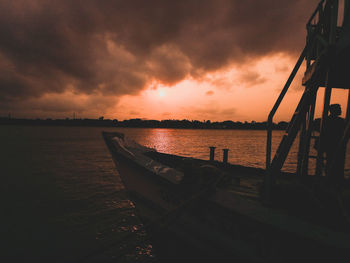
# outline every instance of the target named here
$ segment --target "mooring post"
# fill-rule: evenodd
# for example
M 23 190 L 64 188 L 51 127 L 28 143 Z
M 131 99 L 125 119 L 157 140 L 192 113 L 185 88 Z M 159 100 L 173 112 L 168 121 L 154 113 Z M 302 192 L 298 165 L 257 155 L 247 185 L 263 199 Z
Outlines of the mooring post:
M 223 149 L 223 163 L 227 163 L 228 161 L 228 153 L 229 149 Z
M 210 161 L 214 161 L 215 152 L 215 148 L 217 147 L 212 146 L 208 148 L 210 148 Z

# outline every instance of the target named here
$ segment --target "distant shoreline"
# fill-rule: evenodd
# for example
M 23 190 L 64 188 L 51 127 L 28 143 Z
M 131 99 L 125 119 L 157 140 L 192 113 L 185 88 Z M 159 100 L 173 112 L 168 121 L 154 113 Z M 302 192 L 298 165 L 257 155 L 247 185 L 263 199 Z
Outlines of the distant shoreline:
M 0 118 L 0 125 L 23 125 L 46 126 L 70 126 L 93 127 L 113 127 L 120 128 L 118 127 L 133 128 L 161 128 L 184 129 L 218 129 L 241 130 L 266 130 L 267 122 L 240 122 L 228 121 L 218 122 L 191 120 L 193 121 L 185 120 L 161 120 L 163 121 L 153 120 L 131 119 L 122 121 L 99 118 L 100 119 L 18 119 Z M 285 130 L 289 126 L 287 122 L 273 123 L 272 128 L 276 130 Z

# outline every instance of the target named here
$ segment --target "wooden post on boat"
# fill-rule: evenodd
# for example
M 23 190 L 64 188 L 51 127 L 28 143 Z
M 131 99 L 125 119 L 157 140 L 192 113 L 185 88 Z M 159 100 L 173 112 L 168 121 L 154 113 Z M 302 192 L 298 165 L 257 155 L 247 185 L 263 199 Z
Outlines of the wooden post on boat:
M 212 146 L 208 148 L 210 148 L 210 161 L 214 161 L 215 152 L 215 148 L 217 147 Z
M 225 163 L 225 165 L 228 161 L 228 153 L 229 149 L 223 149 L 223 163 Z

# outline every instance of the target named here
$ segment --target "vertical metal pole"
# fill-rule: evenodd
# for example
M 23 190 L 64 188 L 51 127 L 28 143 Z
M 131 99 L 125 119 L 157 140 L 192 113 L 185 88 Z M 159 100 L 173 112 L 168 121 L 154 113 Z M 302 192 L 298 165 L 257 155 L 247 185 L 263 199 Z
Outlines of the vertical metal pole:
M 315 107 L 316 101 L 317 91 L 316 91 L 312 99 L 312 101 L 309 109 L 307 123 L 307 128 L 305 143 L 305 149 L 304 158 L 302 162 L 302 164 L 301 177 L 304 178 L 308 175 L 309 159 L 310 148 L 310 144 L 313 126 L 314 117 Z
M 225 165 L 228 161 L 228 153 L 229 149 L 223 149 L 223 163 L 225 163 Z
M 348 91 L 348 98 L 347 105 L 346 116 L 346 120 L 347 122 L 350 118 L 350 88 Z
M 309 127 L 308 123 L 310 118 L 310 110 L 312 106 L 312 104 L 311 104 L 308 111 L 308 115 L 305 114 L 302 121 L 301 128 L 298 153 L 297 168 L 296 173 L 299 180 L 300 180 L 303 175 L 303 163 L 306 161 L 304 160 L 308 161 L 308 154 L 306 150 L 307 138 L 306 140 L 307 130 Z M 307 51 L 306 62 L 306 69 L 307 71 L 311 64 L 311 56 L 315 48 L 313 46 L 309 46 L 309 47 Z M 308 34 L 308 38 L 311 33 L 309 25 L 307 28 Z M 307 44 L 309 45 L 310 40 L 308 39 L 307 38 L 308 43 Z M 308 84 L 305 89 L 305 90 L 309 88 Z M 315 34 L 314 31 L 313 34 Z M 316 48 L 317 50 L 317 45 Z
M 328 67 L 326 78 L 326 80 L 323 110 L 322 115 L 320 133 L 319 144 L 317 158 L 316 167 L 316 171 L 315 176 L 322 176 L 322 171 L 324 159 L 323 152 L 323 139 L 325 127 L 325 121 L 328 115 L 329 106 L 332 89 L 329 84 L 330 75 L 329 77 L 330 68 Z M 336 35 L 337 24 L 338 12 L 338 0 L 332 0 L 330 3 L 330 18 L 329 23 L 330 21 L 329 44 L 331 45 L 335 45 Z
M 301 126 L 301 130 L 299 138 L 299 145 L 298 154 L 297 169 L 296 173 L 299 178 L 301 175 L 302 167 L 302 163 L 305 157 L 305 144 L 306 126 L 306 115 L 305 113 L 302 117 Z
M 266 158 L 266 173 L 264 179 L 264 186 L 263 195 L 264 193 L 263 202 L 266 204 L 270 204 L 272 197 L 272 188 L 275 183 L 275 177 L 272 173 L 271 168 L 270 170 L 271 162 L 271 154 L 272 134 L 272 126 L 273 124 L 272 119 L 268 119 L 267 128 L 267 137 Z
M 212 146 L 208 148 L 210 148 L 210 161 L 214 161 L 215 153 L 215 148 L 217 147 Z
M 331 4 L 330 23 L 330 30 L 329 43 L 332 44 L 330 45 L 335 44 L 336 36 L 337 25 L 338 15 L 338 0 L 332 0 Z
M 346 113 L 345 122 L 346 126 L 347 126 L 350 120 L 350 88 L 348 91 L 348 97 Z M 346 156 L 342 156 L 342 158 L 346 158 L 347 149 L 348 135 L 346 135 L 346 130 L 345 132 L 346 128 L 344 131 L 344 135 L 346 139 L 343 147 L 344 147 L 342 155 L 343 154 Z M 344 164 L 345 166 L 345 161 Z
M 343 18 L 344 16 L 343 24 L 344 24 L 346 19 L 350 19 L 348 18 L 347 17 L 348 13 L 350 4 L 350 0 L 344 0 L 344 13 Z
M 344 127 L 344 132 L 343 136 L 345 139 L 344 144 L 341 146 L 342 148 L 340 153 L 338 153 L 338 157 L 336 158 L 342 158 L 343 162 L 343 178 L 344 176 L 344 169 L 346 157 L 347 148 L 347 144 L 349 136 L 346 131 L 346 127 Z M 348 125 L 350 118 L 350 90 L 349 88 L 348 94 L 348 98 L 346 111 L 345 122 L 345 126 L 349 126 Z M 339 154 L 343 155 L 339 157 Z M 334 165 L 335 164 L 331 165 L 334 166 Z M 334 159 L 333 162 L 334 164 Z M 339 146 L 338 147 L 339 149 Z
M 271 160 L 271 151 L 272 135 L 272 128 L 270 123 L 268 123 L 267 132 L 267 139 L 266 156 L 266 171 L 268 171 L 270 166 Z

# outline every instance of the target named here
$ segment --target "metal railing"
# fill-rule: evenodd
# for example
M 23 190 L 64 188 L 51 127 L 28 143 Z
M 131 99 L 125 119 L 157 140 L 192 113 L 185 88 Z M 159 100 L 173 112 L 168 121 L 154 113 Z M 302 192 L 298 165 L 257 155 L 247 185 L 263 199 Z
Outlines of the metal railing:
M 326 0 L 321 0 L 320 2 L 306 24 L 307 31 L 309 36 L 313 39 L 308 39 L 307 43 L 291 73 L 281 92 L 274 105 L 268 116 L 267 125 L 267 131 L 266 154 L 266 170 L 269 170 L 271 163 L 271 155 L 272 133 L 273 119 L 276 113 L 276 112 L 280 105 L 290 86 L 296 75 L 301 65 L 305 58 L 308 60 L 307 67 L 310 67 L 309 50 L 313 48 L 318 36 L 314 31 L 314 34 L 310 34 L 313 27 L 315 31 L 322 31 L 321 24 L 323 17 L 323 5 Z M 314 23 L 312 22 L 318 14 L 318 21 Z
M 321 13 L 323 10 L 323 6 L 324 0 L 321 0 L 320 2 L 313 13 L 309 19 L 307 23 L 307 26 L 310 26 L 311 25 L 313 20 L 316 16 L 316 15 Z
M 267 122 L 267 135 L 266 156 L 266 170 L 268 170 L 270 166 L 271 160 L 271 152 L 272 136 L 272 132 L 273 118 L 275 114 L 290 86 L 304 59 L 306 55 L 306 52 L 307 48 L 305 47 L 301 54 L 288 79 L 278 98 L 269 114 Z

